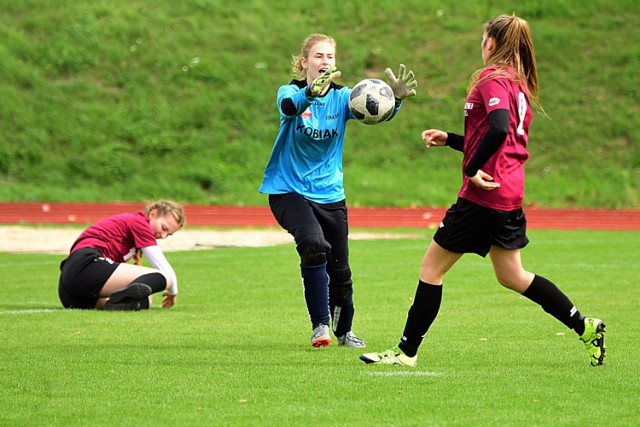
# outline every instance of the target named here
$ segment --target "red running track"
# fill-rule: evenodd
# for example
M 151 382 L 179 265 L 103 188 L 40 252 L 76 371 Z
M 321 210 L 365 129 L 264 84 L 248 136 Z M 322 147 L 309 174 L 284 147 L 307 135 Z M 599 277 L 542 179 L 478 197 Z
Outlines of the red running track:
M 145 206 L 140 203 L 0 203 L 0 224 L 70 224 L 87 225 L 107 216 L 119 213 L 140 210 Z M 561 229 L 622 230 L 640 231 L 640 210 L 570 209 L 525 208 L 529 229 Z M 350 227 L 381 228 L 407 227 L 407 228 L 430 228 L 437 227 L 447 208 L 364 208 L 350 207 L 349 212 Z M 184 205 L 188 226 L 263 227 L 277 226 L 268 207 L 210 206 L 205 205 Z

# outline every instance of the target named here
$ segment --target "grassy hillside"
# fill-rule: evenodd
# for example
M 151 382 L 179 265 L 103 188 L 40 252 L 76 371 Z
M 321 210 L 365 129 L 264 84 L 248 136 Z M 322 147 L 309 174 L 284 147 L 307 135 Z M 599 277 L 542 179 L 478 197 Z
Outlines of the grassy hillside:
M 460 181 L 459 154 L 449 149 L 425 151 L 418 135 L 427 126 L 462 132 L 462 106 L 469 74 L 482 65 L 479 48 L 482 22 L 498 14 L 515 12 L 530 22 L 536 45 L 541 84 L 541 99 L 550 118 L 536 117 L 532 126 L 526 203 L 556 207 L 565 206 L 640 207 L 640 130 L 638 124 L 640 97 L 637 72 L 640 66 L 640 2 L 633 0 L 444 1 L 408 0 L 298 2 L 259 0 L 106 1 L 94 0 L 0 0 L 0 201 L 136 201 L 165 197 L 191 203 L 263 205 L 266 197 L 256 192 L 279 125 L 274 96 L 278 86 L 288 81 L 291 55 L 298 52 L 301 41 L 311 32 L 325 32 L 337 38 L 341 83 L 351 86 L 364 77 L 382 77 L 383 68 L 405 62 L 419 78 L 419 95 L 407 101 L 398 117 L 383 125 L 373 127 L 350 123 L 344 163 L 349 204 L 373 206 L 447 205 L 454 200 Z

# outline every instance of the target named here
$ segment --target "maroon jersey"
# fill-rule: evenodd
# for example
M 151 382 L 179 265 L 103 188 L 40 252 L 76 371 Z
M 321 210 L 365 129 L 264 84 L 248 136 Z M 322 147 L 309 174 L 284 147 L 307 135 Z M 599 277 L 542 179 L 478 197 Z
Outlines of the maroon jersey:
M 118 214 L 101 220 L 88 228 L 80 235 L 71 248 L 71 253 L 82 248 L 93 248 L 99 250 L 104 257 L 119 262 L 126 262 L 132 257 L 136 249 L 157 245 L 154 233 L 150 225 L 148 217 L 142 212 Z
M 527 151 L 528 133 L 532 115 L 529 103 L 528 90 L 517 83 L 511 78 L 496 76 L 483 80 L 489 74 L 496 70 L 492 67 L 482 72 L 477 86 L 472 90 L 465 104 L 465 119 L 463 171 L 474 155 L 489 126 L 488 116 L 491 111 L 498 109 L 505 109 L 510 111 L 509 131 L 506 139 L 497 151 L 480 169 L 492 176 L 495 182 L 500 183 L 500 187 L 489 191 L 476 187 L 463 172 L 463 184 L 458 196 L 482 206 L 500 210 L 514 210 L 522 207 L 524 196 L 524 162 L 530 157 Z M 513 70 L 505 69 L 513 76 Z

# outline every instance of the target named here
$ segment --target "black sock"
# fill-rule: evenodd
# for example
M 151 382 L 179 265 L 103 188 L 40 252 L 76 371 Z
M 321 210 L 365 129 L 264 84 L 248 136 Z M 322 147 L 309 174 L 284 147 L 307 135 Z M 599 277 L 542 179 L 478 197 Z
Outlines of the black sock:
M 540 305 L 543 310 L 551 315 L 561 322 L 569 328 L 575 330 L 580 337 L 584 332 L 584 318 L 565 294 L 556 287 L 552 282 L 541 276 L 535 275 L 532 282 L 522 295 Z
M 351 331 L 354 316 L 355 312 L 353 300 L 353 286 L 350 267 L 341 268 L 326 268 L 329 275 L 329 304 L 332 321 L 332 328 L 336 337 L 341 337 Z
M 434 321 L 439 311 L 442 298 L 442 285 L 434 285 L 419 281 L 416 292 L 413 304 L 409 311 L 403 334 L 400 342 L 398 346 L 407 356 L 411 357 L 415 356 L 429 328 Z
M 166 288 L 167 284 L 167 280 L 165 276 L 161 273 L 157 272 L 148 273 L 138 277 L 131 283 L 142 283 L 147 285 L 152 288 L 152 293 L 163 292 Z
M 338 305 L 330 303 L 330 312 L 332 319 L 332 327 L 334 334 L 338 337 L 344 336 L 346 333 L 351 331 L 355 310 L 352 300 Z

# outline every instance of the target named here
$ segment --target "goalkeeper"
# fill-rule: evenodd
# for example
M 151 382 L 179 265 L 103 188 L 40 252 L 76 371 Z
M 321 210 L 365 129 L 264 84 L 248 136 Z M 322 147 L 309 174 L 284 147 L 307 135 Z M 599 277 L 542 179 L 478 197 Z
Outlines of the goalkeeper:
M 334 39 L 326 35 L 313 34 L 305 39 L 299 56 L 293 57 L 293 72 L 298 78 L 279 88 L 277 95 L 277 104 L 280 115 L 280 129 L 267 164 L 260 192 L 268 194 L 271 211 L 279 224 L 293 236 L 299 256 L 304 296 L 312 328 L 311 344 L 315 347 L 327 347 L 332 341 L 329 329 L 330 320 L 339 346 L 364 347 L 366 343 L 352 332 L 352 322 L 354 317 L 353 286 L 349 260 L 347 207 L 343 185 L 342 154 L 347 121 L 354 118 L 347 107 L 351 89 L 334 83 L 341 73 L 336 70 L 336 44 Z M 404 99 L 415 94 L 416 81 L 412 72 L 402 66 L 398 78 L 388 69 L 386 73 L 396 98 L 396 105 L 390 120 L 397 113 Z

